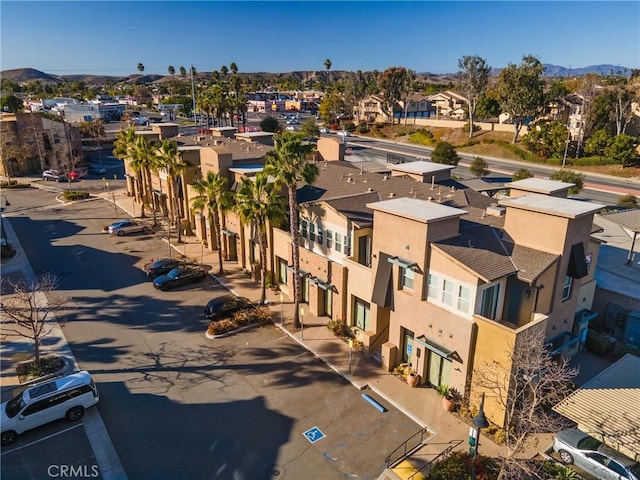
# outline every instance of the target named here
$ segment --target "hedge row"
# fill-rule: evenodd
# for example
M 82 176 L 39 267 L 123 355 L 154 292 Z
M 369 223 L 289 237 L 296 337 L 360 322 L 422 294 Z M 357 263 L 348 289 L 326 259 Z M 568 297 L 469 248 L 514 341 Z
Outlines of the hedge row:
M 8 181 L 4 181 L 0 182 L 0 188 L 5 189 L 14 189 L 27 188 L 31 188 L 31 185 L 28 183 L 20 183 L 16 180 L 12 180 Z
M 85 191 L 70 191 L 66 190 L 68 191 L 64 191 L 62 195 L 64 200 L 66 201 L 81 200 L 89 198 L 89 192 Z

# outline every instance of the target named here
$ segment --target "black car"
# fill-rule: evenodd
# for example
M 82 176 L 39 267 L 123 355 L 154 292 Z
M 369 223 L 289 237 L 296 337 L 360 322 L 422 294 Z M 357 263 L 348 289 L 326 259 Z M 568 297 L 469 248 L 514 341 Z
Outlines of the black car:
M 153 285 L 156 289 L 163 290 L 167 290 L 181 285 L 198 282 L 206 277 L 206 273 L 204 269 L 200 267 L 184 265 L 179 267 L 174 268 L 167 273 L 167 274 L 156 277 L 153 281 Z
M 223 296 L 212 299 L 206 305 L 204 309 L 204 317 L 210 320 L 218 320 L 229 316 L 239 311 L 252 308 L 253 304 L 247 298 L 230 295 L 223 295 Z
M 151 278 L 155 278 L 159 276 L 167 273 L 177 267 L 187 265 L 184 261 L 177 259 L 162 258 L 154 261 L 144 266 L 144 271 L 147 276 Z

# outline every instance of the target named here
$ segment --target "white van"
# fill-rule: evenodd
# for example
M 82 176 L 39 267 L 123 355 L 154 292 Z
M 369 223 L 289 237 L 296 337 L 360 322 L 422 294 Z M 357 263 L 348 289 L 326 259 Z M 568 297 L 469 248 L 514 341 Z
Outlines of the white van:
M 80 371 L 59 378 L 34 385 L 26 389 L 12 399 L 0 405 L 1 431 L 1 442 L 3 446 L 14 442 L 18 435 L 26 431 L 65 417 L 70 421 L 76 421 L 83 417 L 85 409 L 98 403 L 99 397 L 95 383 L 87 371 Z

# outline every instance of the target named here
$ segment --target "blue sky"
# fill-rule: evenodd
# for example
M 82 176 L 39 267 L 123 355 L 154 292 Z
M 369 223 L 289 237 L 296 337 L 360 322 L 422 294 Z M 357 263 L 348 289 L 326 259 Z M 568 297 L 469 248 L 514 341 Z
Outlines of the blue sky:
M 122 75 L 137 74 L 137 63 L 143 63 L 146 73 L 167 74 L 167 67 L 194 66 L 198 72 L 211 71 L 235 61 L 240 72 L 312 70 L 324 70 L 324 59 L 331 58 L 333 70 L 382 70 L 391 66 L 403 66 L 419 72 L 456 73 L 458 59 L 464 55 L 481 55 L 493 67 L 503 67 L 510 63 L 518 63 L 525 54 L 535 54 L 542 62 L 569 67 L 609 64 L 632 68 L 640 68 L 640 2 L 577 1 L 563 2 L 547 1 L 527 2 L 505 1 L 425 1 L 417 2 L 387 1 L 226 2 L 116 1 L 36 2 L 0 0 L 0 70 L 29 67 L 55 74 L 91 74 Z

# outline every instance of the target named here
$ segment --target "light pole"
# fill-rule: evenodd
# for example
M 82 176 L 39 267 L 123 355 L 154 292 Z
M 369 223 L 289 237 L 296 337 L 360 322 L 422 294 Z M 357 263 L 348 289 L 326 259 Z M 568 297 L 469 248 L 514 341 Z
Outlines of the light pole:
M 107 193 L 111 192 L 112 202 L 114 206 L 114 210 L 116 217 L 116 219 L 119 219 L 119 216 L 117 206 L 115 200 L 115 195 L 114 191 L 110 191 L 109 186 L 109 182 L 105 182 L 105 186 Z
M 485 395 L 483 392 L 481 402 L 479 408 L 478 414 L 473 418 L 472 423 L 475 426 L 472 429 L 472 435 L 469 439 L 469 443 L 473 452 L 472 474 L 470 479 L 475 480 L 476 478 L 476 468 L 480 434 L 480 429 L 489 427 L 489 423 L 484 413 L 484 405 Z

